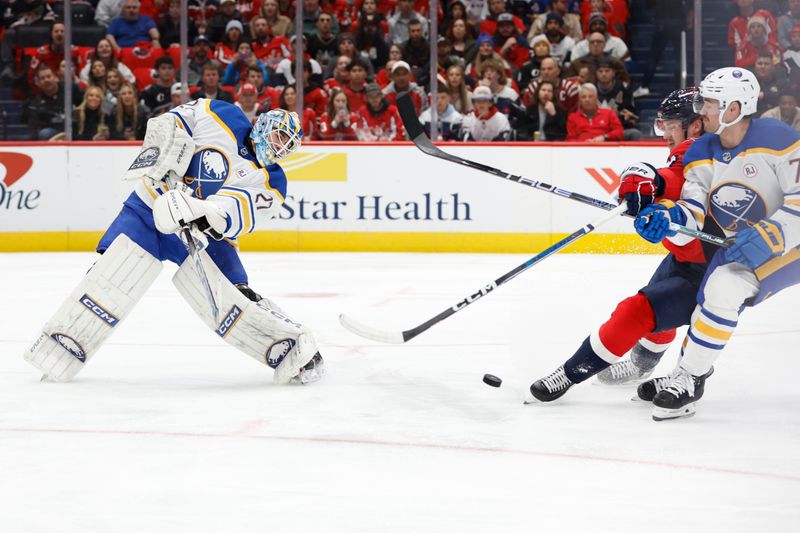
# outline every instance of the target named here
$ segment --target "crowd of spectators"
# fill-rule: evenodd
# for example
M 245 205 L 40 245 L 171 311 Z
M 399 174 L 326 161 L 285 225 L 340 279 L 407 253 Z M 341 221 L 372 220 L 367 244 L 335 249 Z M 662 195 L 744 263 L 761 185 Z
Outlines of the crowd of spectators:
M 398 93 L 409 93 L 423 124 L 430 128 L 432 103 L 437 108 L 439 138 L 449 140 L 502 141 L 527 140 L 603 142 L 640 139 L 636 95 L 649 93 L 646 86 L 634 91 L 629 70 L 628 0 L 443 0 L 438 3 L 437 76 L 430 78 L 429 0 L 302 0 L 302 36 L 294 35 L 295 0 L 189 0 L 189 50 L 180 49 L 180 2 L 176 0 L 72 0 L 73 13 L 82 14 L 78 22 L 103 28 L 105 35 L 93 47 L 74 46 L 68 58 L 72 63 L 72 80 L 65 80 L 64 26 L 57 17 L 58 4 L 43 0 L 0 0 L 4 12 L 1 77 L 16 84 L 32 138 L 47 140 L 64 130 L 63 94 L 66 82 L 72 85 L 75 139 L 142 139 L 147 119 L 181 104 L 181 86 L 176 81 L 181 61 L 188 62 L 190 97 L 214 98 L 234 103 L 253 121 L 259 114 L 279 106 L 295 110 L 298 81 L 303 86 L 303 127 L 307 139 L 381 141 L 404 139 L 402 123 L 395 104 Z M 754 70 L 762 84 L 763 98 L 759 110 L 794 124 L 800 122 L 795 95 L 800 75 L 800 0 L 789 0 L 783 11 L 759 9 L 752 0 L 735 0 L 741 13 L 730 24 L 730 43 L 735 47 L 736 64 Z M 14 49 L 14 35 L 21 27 L 33 25 L 49 27 L 49 43 L 33 50 Z M 298 36 L 304 49 L 303 80 L 295 80 L 295 52 Z M 437 102 L 429 101 L 432 84 L 437 87 Z

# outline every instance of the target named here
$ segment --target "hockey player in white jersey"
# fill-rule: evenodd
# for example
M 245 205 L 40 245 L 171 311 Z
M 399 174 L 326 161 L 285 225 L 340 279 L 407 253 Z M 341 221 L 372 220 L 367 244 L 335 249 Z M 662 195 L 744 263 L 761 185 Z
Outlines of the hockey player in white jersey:
M 696 141 L 684 156 L 685 181 L 680 200 L 651 205 L 642 210 L 634 224 L 637 231 L 650 240 L 668 239 L 678 246 L 690 244 L 691 238 L 668 231 L 669 221 L 695 228 L 702 227 L 705 217 L 711 216 L 728 236 L 735 235 L 735 242 L 729 249 L 720 249 L 713 257 L 700 288 L 679 364 L 670 375 L 645 382 L 639 386 L 639 396 L 653 398 L 653 419 L 660 420 L 690 415 L 695 412 L 695 403 L 703 396 L 706 377 L 735 330 L 740 312 L 785 288 L 800 283 L 800 134 L 782 122 L 771 119 L 754 119 L 760 88 L 755 76 L 745 69 L 730 67 L 711 72 L 701 83 L 695 109 L 702 117 L 707 134 Z
M 149 121 L 143 147 L 124 177 L 136 181 L 134 192 L 125 200 L 122 210 L 101 239 L 96 251 L 102 254 L 72 294 L 47 323 L 23 357 L 52 381 L 70 381 L 84 366 L 157 278 L 165 259 L 180 265 L 173 281 L 181 295 L 208 326 L 225 341 L 275 370 L 273 380 L 279 384 L 316 381 L 322 376 L 323 362 L 312 333 L 303 325 L 285 315 L 275 304 L 249 288 L 247 275 L 238 254 L 236 240 L 241 235 L 252 231 L 278 211 L 286 196 L 286 176 L 277 161 L 300 148 L 303 132 L 297 114 L 278 109 L 261 115 L 253 126 L 238 107 L 218 100 L 199 99 L 187 103 Z

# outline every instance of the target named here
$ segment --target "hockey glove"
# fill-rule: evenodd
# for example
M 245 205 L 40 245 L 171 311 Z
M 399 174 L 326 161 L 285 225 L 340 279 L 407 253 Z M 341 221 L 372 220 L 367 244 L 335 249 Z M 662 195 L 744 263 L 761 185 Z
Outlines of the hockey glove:
M 180 232 L 183 227 L 190 225 L 195 229 L 205 233 L 217 240 L 223 239 L 223 233 L 227 230 L 230 223 L 229 218 L 220 207 L 209 201 L 197 199 L 182 191 L 176 190 L 169 190 L 155 200 L 153 207 L 153 214 L 156 227 L 160 232 L 167 234 Z
M 655 167 L 645 162 L 629 165 L 620 176 L 621 180 L 617 195 L 620 201 L 625 198 L 628 207 L 627 213 L 632 216 L 638 215 L 641 210 L 648 205 L 654 203 L 656 198 L 664 194 L 666 183 L 663 177 L 659 175 Z
M 686 216 L 681 208 L 671 201 L 666 200 L 661 202 L 648 205 L 640 211 L 634 222 L 634 227 L 638 234 L 651 243 L 658 244 L 666 237 L 676 235 L 675 231 L 668 229 L 671 222 L 685 226 Z
M 737 233 L 734 244 L 725 251 L 725 260 L 734 261 L 744 265 L 751 269 L 755 269 L 770 259 L 783 254 L 785 248 L 783 232 L 779 222 L 769 219 L 763 219 L 753 226 Z

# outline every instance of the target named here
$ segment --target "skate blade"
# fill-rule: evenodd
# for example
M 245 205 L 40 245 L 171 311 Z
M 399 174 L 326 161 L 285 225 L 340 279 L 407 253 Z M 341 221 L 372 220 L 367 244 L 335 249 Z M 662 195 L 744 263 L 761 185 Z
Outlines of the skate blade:
M 657 407 L 654 407 L 652 413 L 652 417 L 654 421 L 661 421 L 679 418 L 687 418 L 693 416 L 696 411 L 694 402 L 678 409 L 669 409 Z

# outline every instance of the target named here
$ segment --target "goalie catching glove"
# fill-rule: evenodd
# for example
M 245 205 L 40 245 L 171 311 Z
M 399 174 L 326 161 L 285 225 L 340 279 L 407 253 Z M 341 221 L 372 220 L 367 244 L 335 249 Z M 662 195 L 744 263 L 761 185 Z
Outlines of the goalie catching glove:
M 654 203 L 656 199 L 664 194 L 666 183 L 664 179 L 658 172 L 656 168 L 648 163 L 640 162 L 627 167 L 620 175 L 621 180 L 618 192 L 618 199 L 627 201 L 627 213 L 632 216 L 636 216 L 646 206 Z
M 191 135 L 181 127 L 175 115 L 170 112 L 148 120 L 146 133 L 141 151 L 124 175 L 124 180 L 137 180 L 143 178 L 150 180 L 155 186 L 160 180 L 171 179 L 177 183 L 181 183 L 193 156 L 195 145 Z
M 153 214 L 156 227 L 160 232 L 167 234 L 179 233 L 187 225 L 208 235 L 217 240 L 221 240 L 225 231 L 229 228 L 230 218 L 220 207 L 209 201 L 195 198 L 180 190 L 169 190 L 155 200 L 153 207 Z M 200 237 L 193 232 L 195 238 Z

